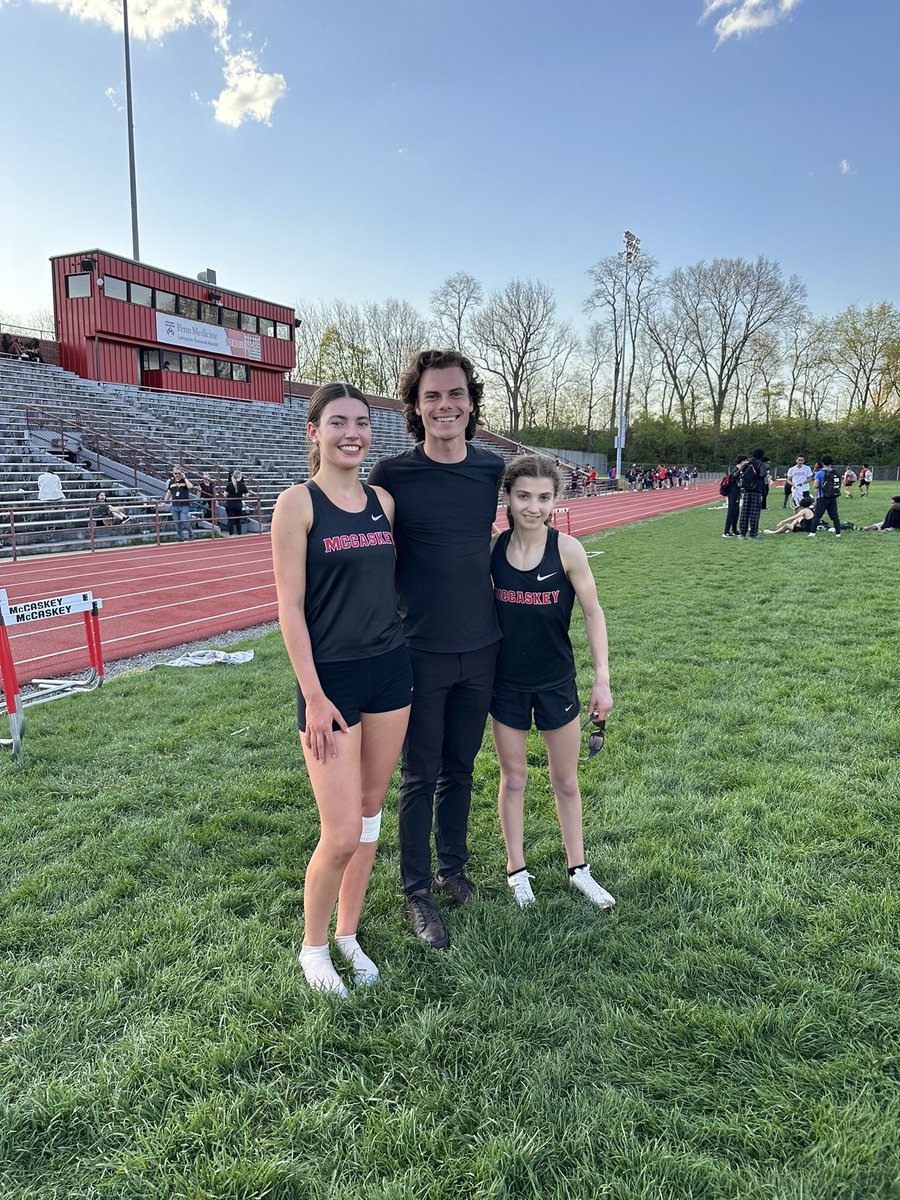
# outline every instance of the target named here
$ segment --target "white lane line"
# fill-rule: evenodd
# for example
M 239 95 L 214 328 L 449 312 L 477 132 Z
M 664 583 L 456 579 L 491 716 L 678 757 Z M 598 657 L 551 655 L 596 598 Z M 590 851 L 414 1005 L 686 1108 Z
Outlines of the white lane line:
M 92 590 L 102 598 L 101 589 L 128 583 L 133 584 L 140 579 L 155 580 L 164 570 L 168 579 L 183 577 L 197 579 L 197 569 L 217 571 L 210 579 L 197 582 L 217 582 L 224 570 L 229 573 L 240 568 L 243 574 L 272 573 L 271 556 L 242 559 L 229 558 L 226 563 L 219 562 L 199 564 L 195 562 L 182 571 L 172 571 L 172 564 L 143 564 L 139 570 L 131 570 L 127 576 L 115 576 L 105 577 L 100 573 L 93 573 L 89 576 L 65 577 L 65 586 L 71 590 Z M 10 588 L 14 602 L 22 602 L 33 598 L 37 595 L 20 594 L 20 587 Z M 47 586 L 60 587 L 59 574 L 46 577 Z M 26 587 L 36 589 L 44 580 L 39 578 L 28 581 Z
M 104 607 L 102 611 L 102 623 L 104 630 L 114 621 L 154 613 L 170 608 L 179 608 L 183 609 L 200 604 L 209 609 L 211 601 L 216 601 L 215 617 L 226 617 L 244 609 L 230 609 L 221 607 L 222 596 L 203 595 L 192 599 L 175 601 L 167 604 L 156 604 L 124 612 L 108 612 Z M 34 630 L 25 625 L 18 633 L 10 631 L 10 641 L 34 635 Z M 54 632 L 74 628 L 83 628 L 83 622 L 69 621 L 54 627 Z M 242 589 L 241 596 L 255 590 L 271 590 L 271 585 L 262 584 Z M 160 627 L 154 624 L 152 628 L 143 630 L 145 634 L 153 634 Z M 273 596 L 271 603 L 277 603 Z

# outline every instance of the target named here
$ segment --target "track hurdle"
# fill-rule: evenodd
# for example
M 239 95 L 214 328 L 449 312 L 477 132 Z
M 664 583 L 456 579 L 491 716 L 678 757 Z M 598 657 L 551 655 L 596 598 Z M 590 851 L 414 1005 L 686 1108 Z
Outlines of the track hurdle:
M 566 530 L 567 534 L 571 535 L 571 521 L 569 507 L 561 507 L 553 509 L 553 522 L 554 526 L 559 527 L 559 523 L 557 520 L 557 515 L 564 515 L 566 519 Z
M 0 745 L 10 747 L 14 758 L 19 757 L 25 726 L 25 707 L 70 695 L 93 690 L 103 684 L 103 664 L 99 617 L 102 601 L 93 597 L 90 591 L 10 604 L 6 590 L 0 587 L 0 680 L 2 684 L 3 700 L 0 711 L 6 710 L 10 727 L 11 739 L 0 739 Z M 90 664 L 90 671 L 82 678 L 33 679 L 36 691 L 22 698 L 8 633 L 10 627 L 42 620 L 69 616 L 78 612 L 83 613 Z

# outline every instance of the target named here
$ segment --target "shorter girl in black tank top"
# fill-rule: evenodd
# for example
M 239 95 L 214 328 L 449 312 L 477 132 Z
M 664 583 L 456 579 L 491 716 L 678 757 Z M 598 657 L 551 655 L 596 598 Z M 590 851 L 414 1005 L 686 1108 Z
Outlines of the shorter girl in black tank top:
M 371 444 L 369 405 L 362 393 L 348 384 L 330 384 L 315 391 L 309 402 L 307 435 L 311 443 L 309 482 L 289 488 L 279 497 L 272 519 L 272 546 L 282 635 L 298 681 L 298 722 L 305 759 L 320 816 L 321 836 L 307 868 L 304 887 L 304 935 L 299 960 L 310 987 L 346 997 L 347 990 L 331 959 L 327 938 L 331 916 L 337 904 L 336 947 L 349 965 L 354 983 L 367 984 L 377 980 L 378 969 L 358 945 L 357 928 L 376 852 L 382 805 L 406 732 L 412 688 L 412 674 L 398 613 L 394 580 L 393 501 L 385 490 L 362 486 L 358 472 Z
M 525 862 L 523 816 L 527 770 L 526 741 L 533 719 L 547 746 L 550 778 L 567 856 L 569 883 L 595 905 L 610 909 L 616 900 L 593 879 L 584 855 L 582 809 L 578 772 L 581 737 L 574 655 L 568 633 L 574 599 L 582 608 L 595 673 L 587 711 L 595 724 L 604 721 L 613 704 L 609 683 L 606 625 L 585 551 L 579 541 L 550 527 L 553 507 L 561 486 L 561 475 L 551 459 L 527 454 L 511 462 L 501 483 L 507 499 L 510 530 L 494 536 L 491 563 L 497 613 L 503 634 L 491 711 L 494 741 L 500 766 L 499 814 L 507 850 L 507 880 L 520 908 L 535 900 Z

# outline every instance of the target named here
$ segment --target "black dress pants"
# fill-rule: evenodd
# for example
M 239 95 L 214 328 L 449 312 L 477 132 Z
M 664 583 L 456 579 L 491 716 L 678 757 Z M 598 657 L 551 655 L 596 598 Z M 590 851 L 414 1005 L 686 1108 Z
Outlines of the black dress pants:
M 409 647 L 415 682 L 410 719 L 403 750 L 398 818 L 401 882 L 404 893 L 431 888 L 431 836 L 433 824 L 438 871 L 446 877 L 462 872 L 468 859 L 467 832 L 475 757 L 481 745 L 492 693 L 499 642 L 464 653 L 432 653 Z
M 819 496 L 815 503 L 814 514 L 812 524 L 813 531 L 815 531 L 823 515 L 827 512 L 833 522 L 836 534 L 841 534 L 841 522 L 838 514 L 837 497 L 825 497 Z

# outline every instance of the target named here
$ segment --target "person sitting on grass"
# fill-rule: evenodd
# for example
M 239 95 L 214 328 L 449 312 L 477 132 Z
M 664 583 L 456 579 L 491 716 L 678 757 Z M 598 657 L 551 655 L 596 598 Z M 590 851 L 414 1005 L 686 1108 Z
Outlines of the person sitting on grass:
M 551 459 L 531 454 L 512 460 L 501 482 L 507 498 L 509 529 L 492 537 L 491 569 L 497 615 L 503 635 L 490 709 L 494 741 L 500 768 L 499 815 L 507 852 L 507 881 L 520 908 L 535 901 L 524 857 L 524 794 L 528 772 L 527 737 L 533 718 L 547 747 L 550 779 L 567 857 L 569 884 L 602 910 L 613 907 L 615 898 L 594 880 L 585 859 L 578 765 L 581 741 L 575 659 L 568 632 L 574 600 L 581 605 L 595 674 L 588 704 L 589 721 L 600 727 L 614 704 L 610 693 L 606 625 L 587 557 L 580 541 L 551 527 L 553 507 L 561 487 L 561 478 Z
M 888 510 L 884 519 L 882 522 L 862 527 L 862 531 L 878 531 L 882 532 L 890 530 L 900 531 L 900 495 L 891 498 L 891 506 Z
M 810 533 L 814 509 L 813 504 L 809 503 L 801 506 L 790 516 L 784 519 L 773 529 L 766 529 L 762 532 L 768 535 L 797 532 Z

